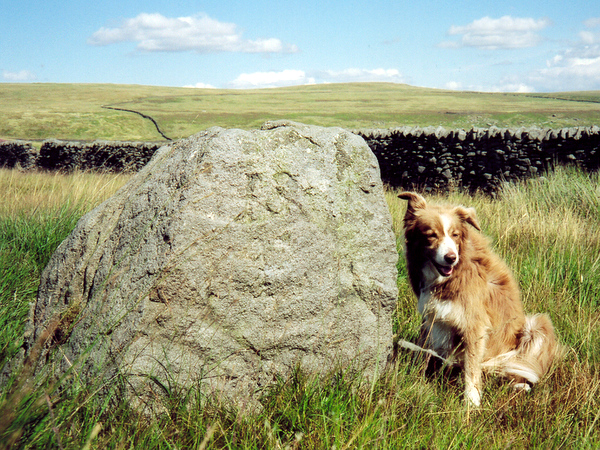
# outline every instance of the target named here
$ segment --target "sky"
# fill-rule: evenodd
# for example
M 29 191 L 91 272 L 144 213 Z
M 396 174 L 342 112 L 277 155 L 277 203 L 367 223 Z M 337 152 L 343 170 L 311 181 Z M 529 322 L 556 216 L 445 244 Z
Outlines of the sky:
M 251 1 L 61 0 L 3 0 L 0 5 L 0 83 L 106 83 L 207 88 L 241 89 L 344 82 L 391 82 L 433 88 L 493 92 L 544 92 L 600 90 L 600 2 L 585 0 L 457 1 L 305 0 Z

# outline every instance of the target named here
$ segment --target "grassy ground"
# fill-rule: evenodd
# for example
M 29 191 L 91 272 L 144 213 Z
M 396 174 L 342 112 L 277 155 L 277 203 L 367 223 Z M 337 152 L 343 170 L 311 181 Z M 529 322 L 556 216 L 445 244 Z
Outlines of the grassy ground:
M 447 91 L 412 87 L 407 85 L 376 83 L 319 85 L 257 90 L 227 90 L 176 88 L 146 86 L 58 84 L 14 84 L 0 83 L 0 139 L 79 139 L 140 140 L 159 141 L 163 140 L 149 120 L 132 113 L 101 108 L 109 106 L 133 110 L 153 117 L 166 135 L 174 139 L 185 137 L 213 126 L 249 128 L 258 128 L 264 121 L 284 118 L 311 124 L 352 128 L 386 128 L 398 126 L 444 126 L 448 128 L 540 126 L 554 128 L 595 125 L 600 122 L 600 94 L 596 92 L 562 93 L 538 95 Z
M 424 379 L 422 366 L 414 362 L 409 355 L 401 355 L 387 375 L 370 389 L 360 389 L 356 380 L 344 374 L 333 374 L 321 383 L 299 372 L 281 381 L 262 397 L 263 410 L 247 417 L 224 405 L 208 404 L 186 392 L 172 392 L 172 404 L 166 417 L 152 421 L 137 415 L 117 399 L 101 403 L 96 400 L 95 387 L 80 387 L 78 391 L 60 392 L 49 386 L 35 390 L 28 389 L 25 378 L 15 380 L 12 391 L 4 391 L 0 397 L 0 448 L 182 448 L 312 448 L 317 449 L 382 448 L 600 448 L 600 180 L 598 174 L 588 175 L 572 170 L 560 170 L 545 178 L 505 187 L 498 199 L 452 192 L 442 200 L 476 207 L 484 231 L 493 239 L 495 248 L 514 270 L 522 288 L 525 307 L 528 312 L 549 312 L 568 351 L 565 359 L 530 394 L 515 393 L 497 379 L 487 379 L 481 409 L 469 411 L 463 404 L 460 383 Z M 0 366 L 19 348 L 28 306 L 34 298 L 39 275 L 55 247 L 67 235 L 79 216 L 110 194 L 126 180 L 121 176 L 78 174 L 66 176 L 0 171 L 0 191 L 8 193 L 0 205 Z M 399 301 L 394 326 L 398 336 L 414 340 L 420 323 L 402 257 L 399 263 Z M 405 204 L 391 190 L 386 195 L 399 239 Z
M 82 214 L 110 196 L 125 182 L 128 176 L 120 175 L 75 173 L 68 175 L 45 173 L 29 173 L 0 169 L 0 190 L 3 194 L 3 198 L 0 202 L 0 329 L 0 361 L 4 362 L 20 343 L 29 302 L 34 301 L 41 273 L 55 249 L 71 231 Z

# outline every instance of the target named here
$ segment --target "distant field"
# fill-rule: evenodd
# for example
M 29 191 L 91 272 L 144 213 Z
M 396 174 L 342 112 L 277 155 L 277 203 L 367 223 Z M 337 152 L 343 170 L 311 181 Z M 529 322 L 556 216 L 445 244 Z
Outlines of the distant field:
M 174 139 L 185 137 L 215 125 L 225 127 L 256 128 L 269 119 L 290 119 L 310 124 L 356 128 L 441 125 L 448 128 L 539 126 L 557 128 L 600 124 L 600 91 L 544 94 L 517 94 L 446 91 L 383 83 L 340 84 L 318 85 L 256 90 L 222 90 L 98 84 L 12 84 L 0 83 L 0 139 L 46 139 L 51 138 L 92 140 L 97 139 L 159 141 L 163 139 L 151 121 L 133 113 L 102 108 L 107 106 L 137 111 L 153 118 L 167 136 Z

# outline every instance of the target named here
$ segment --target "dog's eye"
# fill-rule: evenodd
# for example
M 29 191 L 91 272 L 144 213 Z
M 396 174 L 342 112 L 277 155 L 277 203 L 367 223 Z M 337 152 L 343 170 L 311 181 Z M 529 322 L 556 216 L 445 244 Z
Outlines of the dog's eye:
M 431 240 L 435 240 L 438 237 L 436 232 L 432 230 L 429 230 L 424 233 L 426 238 Z
M 452 237 L 454 238 L 458 238 L 460 237 L 460 233 L 457 231 L 453 231 L 451 234 Z

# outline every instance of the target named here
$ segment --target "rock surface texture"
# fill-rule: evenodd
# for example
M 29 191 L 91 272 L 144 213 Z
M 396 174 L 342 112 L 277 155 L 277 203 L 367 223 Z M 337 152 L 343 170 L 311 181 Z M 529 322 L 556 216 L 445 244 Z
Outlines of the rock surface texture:
M 392 346 L 392 316 L 397 300 L 396 271 L 397 252 L 389 211 L 384 198 L 377 160 L 362 138 L 342 129 L 313 127 L 290 122 L 272 122 L 255 131 L 212 129 L 161 148 L 144 168 L 113 197 L 82 218 L 71 235 L 60 245 L 44 272 L 26 340 L 28 353 L 48 334 L 37 368 L 55 374 L 73 373 L 80 380 L 122 380 L 128 395 L 143 407 L 151 407 L 162 385 L 199 386 L 204 395 L 217 395 L 227 400 L 250 399 L 279 375 L 285 376 L 296 367 L 317 374 L 343 367 L 357 370 L 368 379 L 376 376 L 386 362 Z

